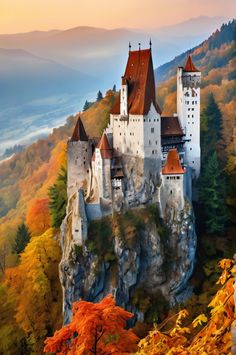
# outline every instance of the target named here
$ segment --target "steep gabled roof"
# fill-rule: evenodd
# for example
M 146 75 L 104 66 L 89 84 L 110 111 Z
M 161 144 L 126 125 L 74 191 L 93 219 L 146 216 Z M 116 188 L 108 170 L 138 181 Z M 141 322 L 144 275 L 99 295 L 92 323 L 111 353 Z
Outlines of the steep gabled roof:
M 161 135 L 162 137 L 175 136 L 182 136 L 184 135 L 182 129 L 181 129 L 178 117 L 175 116 L 171 117 L 163 117 L 162 115 L 161 120 Z
M 71 141 L 88 141 L 88 137 L 87 135 L 81 119 L 79 116 L 73 133 L 71 139 Z
M 128 112 L 131 114 L 139 114 L 143 115 L 148 113 L 152 102 L 158 112 L 161 113 L 161 110 L 156 102 L 155 87 L 155 83 L 151 50 L 152 49 L 146 49 L 144 50 L 130 51 L 126 68 L 124 76 L 122 78 L 122 83 L 127 83 L 128 87 Z M 120 93 L 111 111 L 112 114 L 120 114 Z
M 190 55 L 189 55 L 186 63 L 184 69 L 185 72 L 199 72 L 199 71 L 195 66 Z
M 112 148 L 111 148 L 106 134 L 104 132 L 99 143 L 97 147 L 100 151 L 101 157 L 104 159 L 111 159 L 112 157 Z
M 167 158 L 165 165 L 162 170 L 162 174 L 164 175 L 179 174 L 184 174 L 185 172 L 185 170 L 182 166 L 179 159 L 179 155 L 177 151 L 177 149 L 170 149 L 168 153 Z

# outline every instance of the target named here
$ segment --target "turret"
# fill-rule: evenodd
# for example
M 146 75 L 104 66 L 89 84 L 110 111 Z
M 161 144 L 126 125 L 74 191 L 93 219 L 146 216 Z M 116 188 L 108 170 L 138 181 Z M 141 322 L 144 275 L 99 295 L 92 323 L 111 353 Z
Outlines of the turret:
M 68 179 L 67 184 L 68 196 L 71 197 L 73 193 L 78 191 L 79 188 L 83 188 L 86 195 L 87 185 L 89 174 L 91 155 L 91 146 L 89 142 L 88 137 L 84 128 L 81 118 L 79 117 L 71 137 L 67 143 L 67 171 Z
M 177 73 L 177 111 L 181 126 L 186 138 L 185 149 L 185 162 L 192 170 L 192 176 L 196 178 L 199 176 L 200 172 L 200 106 L 200 91 L 201 73 L 195 66 L 192 60 L 191 56 L 189 56 L 184 67 L 179 67 Z
M 164 167 L 162 168 L 161 175 L 162 184 L 161 185 L 161 206 L 162 214 L 165 215 L 166 207 L 174 208 L 178 210 L 182 210 L 184 206 L 184 194 L 185 196 L 184 187 L 184 179 L 185 169 L 182 167 L 177 149 L 170 149 L 168 153 L 166 161 Z
M 127 116 L 128 114 L 128 82 L 127 80 L 123 75 L 122 80 L 121 90 L 120 97 L 120 112 L 122 116 Z
M 111 165 L 112 153 L 112 149 L 110 145 L 106 134 L 104 132 L 99 143 L 95 150 L 95 173 L 97 178 L 99 191 L 99 196 L 100 198 L 111 199 Z

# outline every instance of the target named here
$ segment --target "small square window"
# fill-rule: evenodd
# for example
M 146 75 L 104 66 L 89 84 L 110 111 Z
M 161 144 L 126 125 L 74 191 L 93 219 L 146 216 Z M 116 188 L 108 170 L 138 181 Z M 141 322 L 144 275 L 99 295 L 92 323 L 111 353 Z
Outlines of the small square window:
M 154 133 L 154 128 L 151 128 L 151 133 Z

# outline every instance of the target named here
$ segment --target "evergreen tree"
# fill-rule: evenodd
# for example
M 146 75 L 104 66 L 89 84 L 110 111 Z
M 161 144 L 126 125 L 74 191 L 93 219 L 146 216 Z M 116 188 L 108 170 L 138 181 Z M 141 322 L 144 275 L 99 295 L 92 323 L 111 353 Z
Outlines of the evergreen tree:
M 27 226 L 23 223 L 22 224 L 18 226 L 17 232 L 16 235 L 15 244 L 13 250 L 18 254 L 22 253 L 29 242 L 30 240 L 31 235 Z
M 228 215 L 227 210 L 225 204 L 226 193 L 225 188 L 225 181 L 220 170 L 216 152 L 214 152 L 208 159 L 202 174 L 200 190 L 200 195 L 201 201 L 204 206 L 205 217 L 206 223 L 205 221 L 206 229 L 207 233 L 212 234 L 216 233 L 223 234 L 225 230 L 225 226 L 228 219 Z
M 222 138 L 222 115 L 213 95 L 211 93 L 208 97 L 207 106 L 203 109 L 201 117 L 201 124 L 203 128 L 202 133 L 202 141 L 201 143 L 203 155 L 203 161 L 213 152 L 217 149 L 217 144 Z
M 91 105 L 91 103 L 86 100 L 83 108 L 83 111 L 86 111 Z
M 67 197 L 67 172 L 64 166 L 61 170 L 60 174 L 59 174 L 55 183 L 52 187 L 49 188 L 49 197 L 50 199 L 49 206 L 51 218 L 51 223 L 52 227 L 57 228 L 59 228 L 66 213 Z
M 99 90 L 97 94 L 97 98 L 96 101 L 98 102 L 102 100 L 103 98 L 102 92 Z
M 116 85 L 114 83 L 112 91 L 115 92 L 116 92 Z

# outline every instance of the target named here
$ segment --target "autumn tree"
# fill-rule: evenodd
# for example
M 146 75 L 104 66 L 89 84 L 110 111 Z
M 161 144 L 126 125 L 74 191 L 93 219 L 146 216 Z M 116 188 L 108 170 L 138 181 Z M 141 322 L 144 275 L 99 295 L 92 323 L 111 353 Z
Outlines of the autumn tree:
M 25 248 L 28 243 L 29 243 L 31 235 L 28 228 L 25 224 L 26 223 L 23 223 L 19 225 L 16 233 L 15 243 L 13 249 L 13 251 L 19 254 L 24 251 Z
M 234 278 L 232 272 L 236 272 L 232 268 L 235 261 L 228 259 L 224 259 L 219 264 L 222 270 L 222 274 L 217 282 L 221 287 L 218 291 L 215 296 L 209 304 L 209 316 L 203 313 L 197 316 L 191 323 L 187 323 L 188 311 L 184 309 L 154 328 L 146 338 L 142 339 L 139 343 L 139 351 L 135 354 L 140 355 L 150 354 L 167 355 L 189 355 L 204 354 L 225 355 L 231 353 L 232 339 L 230 328 L 235 318 L 234 313 Z M 168 326 L 175 318 L 174 326 Z
M 45 337 L 52 335 L 56 327 L 60 326 L 61 310 L 61 287 L 58 275 L 58 266 L 61 256 L 59 244 L 55 238 L 52 228 L 40 236 L 32 237 L 30 241 L 23 252 L 20 257 L 20 264 L 12 271 L 7 269 L 5 280 L 5 284 L 12 298 L 17 300 L 15 313 L 14 317 L 19 327 L 24 333 L 28 348 L 31 350 L 31 353 L 42 354 L 43 344 Z
M 97 355 L 101 354 L 105 355 L 116 354 L 128 354 L 135 351 L 137 347 L 136 344 L 138 340 L 137 336 L 130 330 L 125 330 L 126 321 L 132 318 L 134 315 L 115 305 L 115 300 L 110 294 L 99 303 L 95 304 L 90 302 L 82 301 L 75 302 L 73 306 L 73 317 L 71 323 L 67 325 L 55 333 L 53 337 L 46 339 L 44 352 L 54 352 L 58 354 L 78 354 L 85 355 L 92 354 Z
M 52 187 L 49 188 L 49 196 L 50 200 L 49 205 L 51 219 L 51 223 L 52 227 L 57 228 L 59 228 L 66 213 L 67 197 L 67 173 L 66 168 L 62 167 L 60 172 L 55 183 Z
M 47 198 L 44 198 L 40 199 L 34 199 L 30 204 L 27 210 L 26 217 L 26 223 L 29 229 L 33 236 L 40 235 L 45 232 L 49 227 L 50 229 L 50 222 L 49 203 L 49 199 Z

